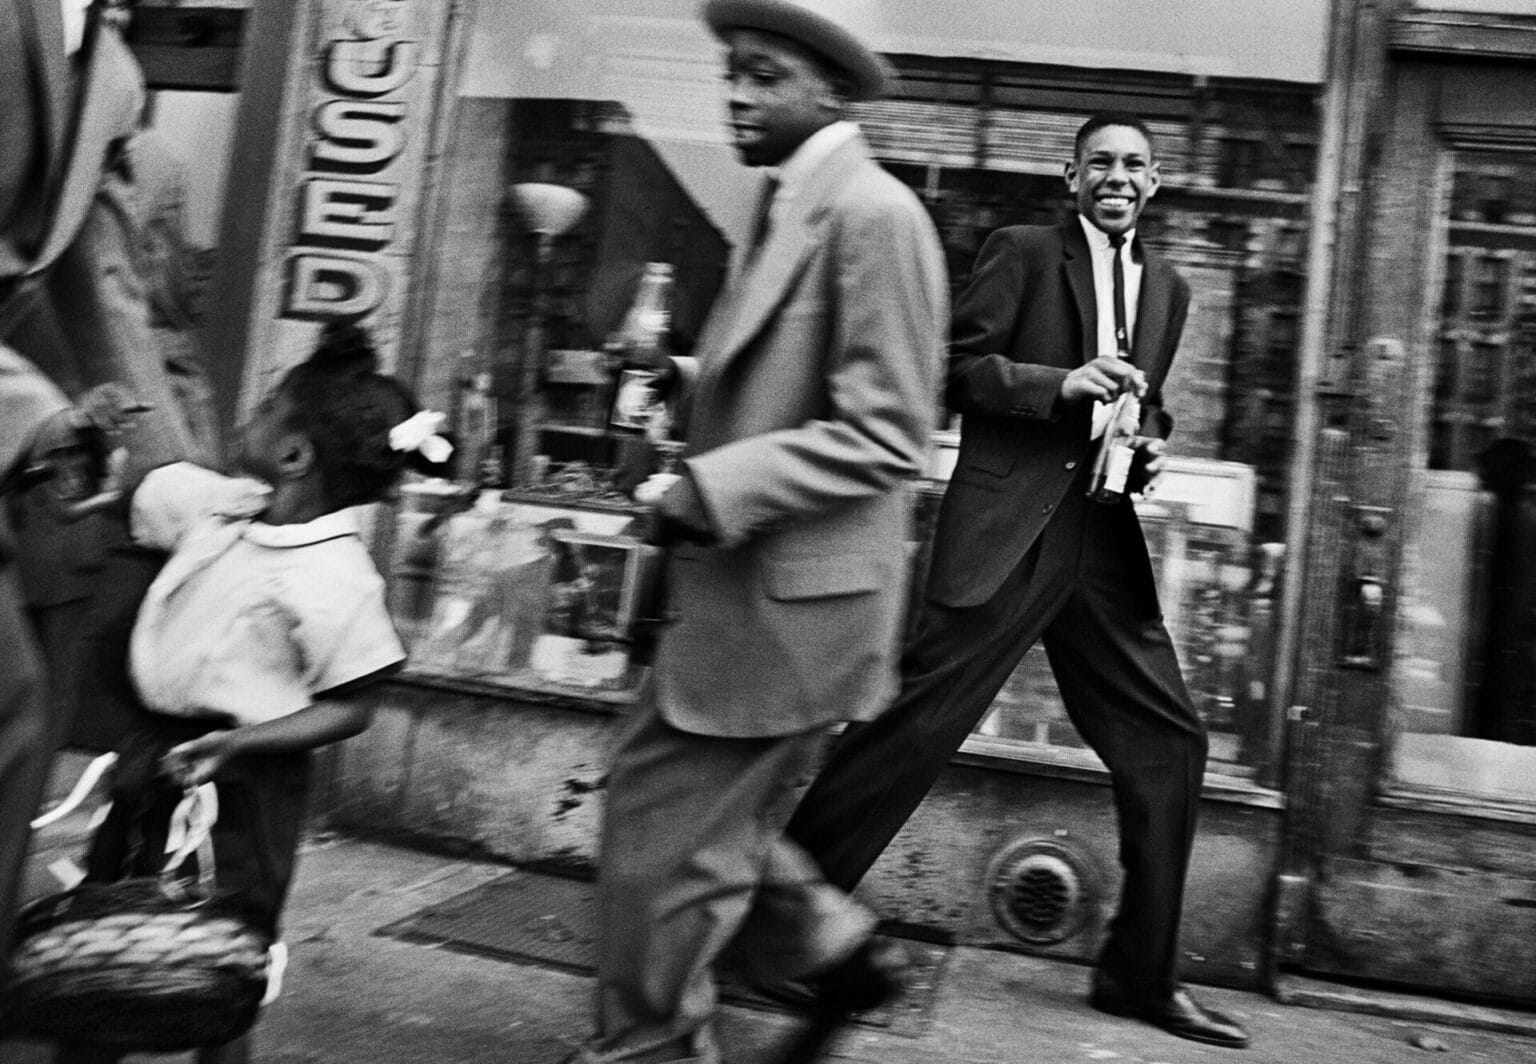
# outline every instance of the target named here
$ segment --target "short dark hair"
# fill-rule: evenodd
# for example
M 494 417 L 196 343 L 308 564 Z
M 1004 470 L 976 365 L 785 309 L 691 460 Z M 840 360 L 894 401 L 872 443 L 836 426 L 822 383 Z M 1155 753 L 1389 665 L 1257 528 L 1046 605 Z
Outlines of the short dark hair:
M 1074 159 L 1078 159 L 1081 155 L 1084 143 L 1091 135 L 1101 129 L 1112 126 L 1121 126 L 1133 128 L 1145 137 L 1152 152 L 1155 156 L 1155 138 L 1144 120 L 1132 112 L 1120 110 L 1104 110 L 1091 115 L 1079 128 L 1074 138 Z
M 317 464 L 330 500 L 337 508 L 379 501 L 387 496 L 406 467 L 428 474 L 436 471 L 419 453 L 392 451 L 389 442 L 390 430 L 416 413 L 420 405 L 400 381 L 377 371 L 377 353 L 367 332 L 354 322 L 330 321 L 324 327 L 318 345 L 306 361 L 292 368 L 279 385 L 292 410 L 293 428 L 303 433 L 315 447 Z

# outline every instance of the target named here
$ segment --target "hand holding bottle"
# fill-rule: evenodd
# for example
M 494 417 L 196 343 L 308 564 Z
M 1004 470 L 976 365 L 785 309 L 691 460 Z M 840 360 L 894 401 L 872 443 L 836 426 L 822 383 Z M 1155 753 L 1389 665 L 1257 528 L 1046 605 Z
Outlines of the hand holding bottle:
M 1129 490 L 1133 493 L 1150 494 L 1166 466 L 1166 441 L 1158 437 L 1137 436 L 1134 441 L 1135 452 L 1132 466 L 1128 481 Z
M 673 268 L 671 264 L 653 262 L 646 264 L 635 298 L 620 327 L 605 346 L 622 367 L 646 370 L 669 377 L 675 371 L 669 354 Z
M 1145 373 L 1119 356 L 1106 353 L 1070 371 L 1062 382 L 1060 393 L 1063 401 L 1069 403 L 1088 401 L 1110 402 L 1128 389 L 1139 399 L 1145 396 L 1148 386 Z
M 1133 490 L 1130 483 L 1139 447 L 1140 404 L 1135 391 L 1129 386 L 1119 393 L 1110 409 L 1099 442 L 1099 447 L 1091 472 L 1088 495 L 1096 501 L 1107 504 L 1117 503 Z

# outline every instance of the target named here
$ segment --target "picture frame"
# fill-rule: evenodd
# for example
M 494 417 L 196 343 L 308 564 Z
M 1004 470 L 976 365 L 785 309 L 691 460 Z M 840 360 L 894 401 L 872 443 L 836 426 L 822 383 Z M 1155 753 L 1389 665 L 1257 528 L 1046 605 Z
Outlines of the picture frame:
M 551 544 L 555 554 L 548 594 L 544 633 L 596 642 L 626 643 L 633 640 L 642 607 L 648 603 L 656 585 L 657 549 L 630 537 L 568 528 L 551 529 Z

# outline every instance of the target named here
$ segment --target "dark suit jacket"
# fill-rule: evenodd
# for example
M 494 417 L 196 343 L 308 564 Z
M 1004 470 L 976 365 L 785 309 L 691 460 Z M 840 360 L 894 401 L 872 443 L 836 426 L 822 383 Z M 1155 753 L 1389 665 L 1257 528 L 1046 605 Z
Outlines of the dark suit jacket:
M 1091 403 L 1061 404 L 1060 385 L 1070 371 L 1097 356 L 1097 312 L 1089 247 L 1076 217 L 1060 225 L 1007 227 L 992 234 L 980 252 L 969 284 L 955 306 L 947 389 L 948 406 L 963 416 L 958 460 L 939 514 L 927 597 L 948 606 L 976 605 L 990 598 L 1036 540 L 1094 450 L 1090 437 Z M 1172 420 L 1162 408 L 1161 391 L 1183 329 L 1189 301 L 1189 287 L 1170 265 L 1144 247 L 1138 237 L 1132 252 L 1142 255 L 1143 273 L 1131 361 L 1146 372 L 1150 389 L 1143 403 L 1142 433 L 1166 438 Z M 1134 526 L 1135 515 L 1127 502 L 1108 518 Z

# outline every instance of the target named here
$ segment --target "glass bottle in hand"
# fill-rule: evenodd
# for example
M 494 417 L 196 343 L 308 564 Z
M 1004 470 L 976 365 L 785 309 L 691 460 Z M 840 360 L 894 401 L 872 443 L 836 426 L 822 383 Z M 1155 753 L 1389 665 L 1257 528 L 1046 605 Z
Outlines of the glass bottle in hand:
M 1093 467 L 1087 495 L 1095 501 L 1105 504 L 1115 504 L 1126 496 L 1130 472 L 1135 458 L 1135 446 L 1140 417 L 1140 403 L 1134 391 L 1127 387 L 1112 403 Z

